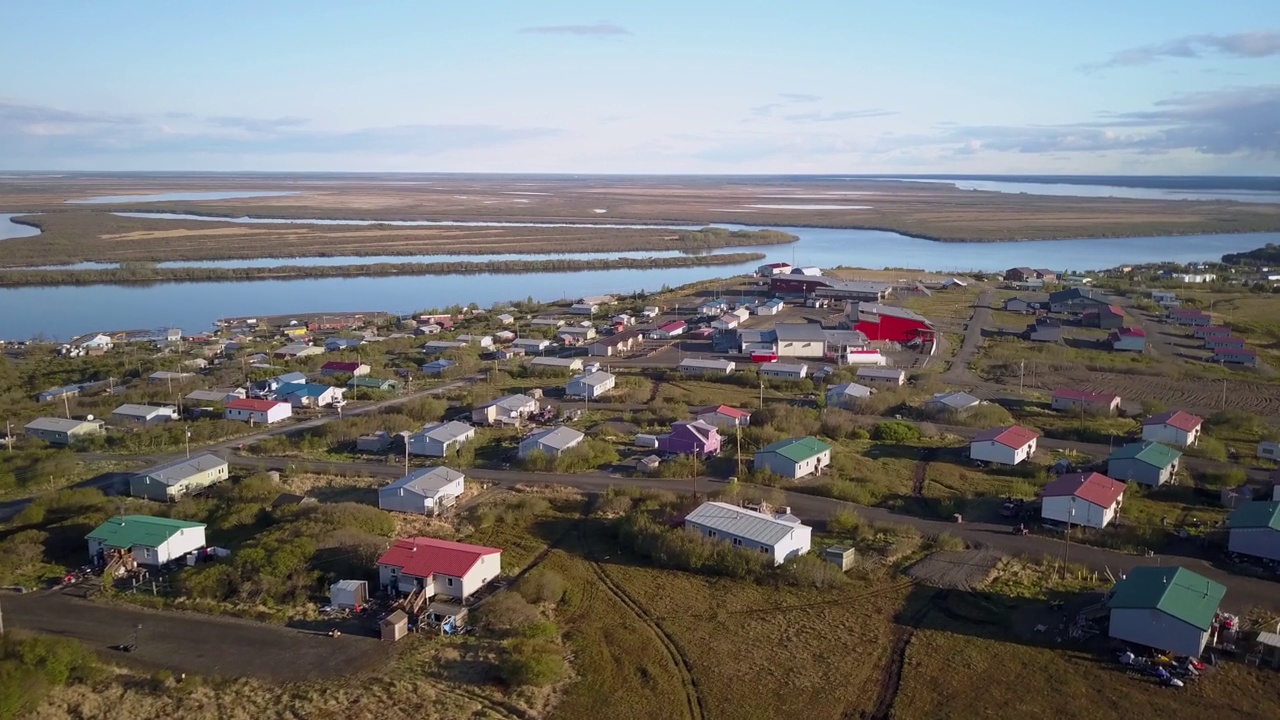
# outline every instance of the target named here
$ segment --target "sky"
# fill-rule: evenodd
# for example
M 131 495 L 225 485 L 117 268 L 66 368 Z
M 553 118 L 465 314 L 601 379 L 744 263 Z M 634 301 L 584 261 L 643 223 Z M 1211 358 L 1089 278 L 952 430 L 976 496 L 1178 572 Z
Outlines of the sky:
M 807 0 L 803 3 L 565 0 L 463 2 L 283 0 L 186 3 L 66 1 L 0 4 L 0 170 L 284 171 L 789 174 L 793 173 L 1280 174 L 1280 3 L 1276 0 L 1082 0 L 1054 3 L 1007 0 Z

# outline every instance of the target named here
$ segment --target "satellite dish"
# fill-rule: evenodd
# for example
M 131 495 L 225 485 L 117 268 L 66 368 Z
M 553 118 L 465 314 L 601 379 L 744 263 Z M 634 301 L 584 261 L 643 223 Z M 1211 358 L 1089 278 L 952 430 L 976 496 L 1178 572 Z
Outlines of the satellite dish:
M 88 417 L 86 418 L 88 421 L 92 421 L 94 420 L 94 416 L 91 414 L 86 416 Z

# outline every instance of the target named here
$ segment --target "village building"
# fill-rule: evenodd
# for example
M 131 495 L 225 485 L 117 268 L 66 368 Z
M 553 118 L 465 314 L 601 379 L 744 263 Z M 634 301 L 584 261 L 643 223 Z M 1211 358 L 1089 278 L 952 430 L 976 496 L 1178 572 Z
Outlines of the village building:
M 758 365 L 758 375 L 762 378 L 768 378 L 788 380 L 795 380 L 804 379 L 808 372 L 808 365 L 803 363 L 789 363 L 771 362 Z
M 1174 481 L 1182 453 L 1158 442 L 1147 440 L 1141 442 L 1129 443 L 1115 450 L 1107 459 L 1107 475 L 1114 479 L 1129 482 L 1133 482 L 1152 487 L 1157 487 Z
M 345 392 L 344 388 L 320 384 L 304 383 L 302 384 L 292 384 L 284 387 L 277 394 L 277 399 L 288 403 L 295 408 L 314 408 L 327 407 L 343 401 Z
M 778 262 L 761 265 L 757 270 L 757 275 L 764 278 L 768 278 L 777 275 L 791 273 L 792 267 L 790 264 L 782 262 Z
M 194 390 L 183 397 L 189 403 L 197 405 L 222 405 L 246 397 L 246 391 L 242 388 L 225 388 L 209 390 Z
M 153 382 L 158 382 L 171 383 L 175 382 L 180 383 L 184 382 L 195 377 L 194 373 L 162 370 L 154 372 L 148 376 L 149 380 Z
M 292 407 L 290 403 L 272 400 L 260 399 L 238 399 L 226 404 L 224 411 L 224 419 L 248 422 L 255 425 L 260 424 L 264 425 L 282 421 L 292 416 Z
M 1008 312 L 1025 313 L 1034 312 L 1048 306 L 1048 295 L 1035 295 L 1033 296 L 1020 296 L 1006 299 L 1003 304 L 1003 310 Z
M 518 424 L 539 411 L 540 405 L 537 399 L 523 394 L 515 394 L 499 398 L 476 407 L 472 412 L 472 422 L 491 425 Z
M 874 367 L 860 367 L 856 372 L 856 377 L 860 380 L 871 383 L 886 384 L 896 386 L 901 386 L 905 384 L 906 380 L 906 374 L 904 370 L 896 368 Z
M 788 274 L 775 275 L 770 278 L 769 293 L 778 297 L 807 300 L 818 299 L 826 301 L 861 301 L 878 302 L 884 299 L 892 292 L 893 286 L 889 283 L 858 281 L 845 281 L 827 277 L 813 276 L 793 272 Z
M 494 338 L 489 335 L 476 335 L 465 334 L 456 336 L 456 341 L 484 349 L 492 348 L 494 344 Z
M 731 374 L 735 371 L 736 365 L 734 361 L 718 359 L 685 358 L 677 365 L 677 370 L 687 375 L 708 376 L 721 376 Z
M 779 298 L 773 298 L 755 307 L 755 314 L 762 316 L 773 316 L 785 309 L 785 302 Z
M 418 593 L 426 597 L 445 596 L 460 602 L 465 601 L 501 574 L 501 549 L 425 537 L 398 539 L 377 561 L 380 584 L 385 590 L 406 594 Z
M 422 349 L 425 354 L 441 354 L 450 350 L 460 349 L 468 347 L 467 343 L 455 340 L 431 340 L 424 344 Z
M 27 436 L 43 440 L 52 445 L 67 446 L 79 439 L 105 434 L 105 424 L 99 420 L 80 420 L 57 418 L 39 418 L 25 425 L 24 429 Z
M 1096 393 L 1087 391 L 1063 388 L 1058 388 L 1052 395 L 1051 406 L 1053 410 L 1068 412 L 1084 412 L 1099 415 L 1113 415 L 1118 411 L 1121 403 L 1121 397 L 1106 393 Z
M 356 441 L 356 448 L 357 452 L 368 453 L 382 453 L 386 452 L 391 448 L 393 441 L 391 433 L 384 431 L 375 431 L 375 432 L 358 437 Z
M 1143 329 L 1135 327 L 1122 327 L 1109 334 L 1108 341 L 1113 351 L 1124 352 L 1133 352 L 1144 353 L 1146 348 L 1146 334 Z
M 687 323 L 680 320 L 673 320 L 660 325 L 654 330 L 652 334 L 655 338 L 664 339 L 670 339 L 685 333 L 687 329 Z
M 47 403 L 59 399 L 75 397 L 79 395 L 82 390 L 80 385 L 69 385 L 65 386 L 52 388 L 41 392 L 37 396 L 38 403 Z
M 1063 475 L 1045 486 L 1042 491 L 1042 517 L 1047 520 L 1098 529 L 1105 527 L 1117 516 L 1123 503 L 1124 484 L 1099 473 L 1091 472 Z
M 1218 335 L 1207 337 L 1203 341 L 1203 347 L 1210 350 L 1227 349 L 1234 350 L 1243 349 L 1247 346 L 1245 339 L 1237 336 L 1231 335 L 1225 336 Z
M 356 348 L 366 343 L 365 338 L 349 338 L 331 337 L 325 339 L 323 346 L 326 352 L 339 352 Z
M 969 445 L 970 458 L 974 460 L 1008 466 L 1014 466 L 1031 458 L 1036 451 L 1039 434 L 1034 431 L 1017 425 L 987 429 L 974 436 Z
M 1169 308 L 1178 307 L 1180 303 L 1176 292 L 1171 291 L 1153 290 L 1150 294 L 1152 301 L 1164 308 Z
M 1142 422 L 1142 438 L 1175 447 L 1188 447 L 1197 445 L 1202 430 L 1203 420 L 1199 417 L 1183 411 L 1182 410 L 1154 414 Z
M 585 439 L 585 435 L 579 431 L 563 425 L 537 431 L 523 439 L 518 446 L 518 456 L 525 459 L 536 453 L 544 453 L 553 457 L 558 457 L 566 451 L 581 444 Z
M 1047 282 L 1054 282 L 1057 278 L 1057 273 L 1051 270 L 1045 269 L 1035 269 L 1028 267 L 1015 267 L 1006 271 L 1003 276 L 1003 280 L 1014 282 L 1022 282 L 1030 280 L 1039 280 Z
M 1276 460 L 1280 460 L 1280 442 L 1263 440 L 1258 443 L 1256 451 L 1256 457 L 1263 459 Z
M 350 610 L 358 612 L 369 603 L 368 581 L 360 580 L 346 579 L 337 581 L 330 586 L 330 606 L 344 610 Z
M 1112 303 L 1109 297 L 1096 290 L 1085 288 L 1070 288 L 1062 291 L 1050 293 L 1048 299 L 1048 305 L 1051 312 L 1081 315 L 1091 310 L 1097 310 Z
M 922 404 L 922 408 L 927 412 L 936 415 L 962 415 L 979 406 L 983 402 L 976 397 L 961 391 L 937 393 Z
M 113 410 L 110 417 L 112 424 L 147 426 L 176 420 L 180 417 L 176 406 L 156 406 L 132 404 L 124 404 Z
M 657 437 L 657 450 L 667 453 L 691 455 L 701 457 L 718 454 L 721 447 L 721 437 L 717 427 L 700 420 L 684 420 L 673 423 L 671 431 Z
M 113 517 L 104 522 L 86 536 L 90 561 L 99 565 L 107 565 L 119 557 L 147 567 L 159 567 L 179 559 L 191 552 L 205 548 L 205 524 L 167 518 L 138 515 L 123 515 Z
M 769 555 L 776 566 L 790 559 L 807 553 L 811 548 L 811 529 L 793 516 L 786 514 L 775 515 L 770 513 L 752 510 L 721 502 L 706 502 L 688 514 L 683 521 L 685 529 L 712 540 L 728 542 L 735 547 Z
M 812 436 L 785 439 L 775 442 L 758 450 L 753 456 L 753 469 L 758 472 L 767 471 L 784 478 L 797 479 L 813 474 L 821 474 L 822 470 L 830 464 L 832 447 Z
M 1115 305 L 1109 304 L 1099 306 L 1094 309 L 1088 310 L 1082 315 L 1082 324 L 1086 326 L 1112 330 L 1124 327 L 1125 317 L 1123 310 Z
M 825 394 L 825 400 L 828 407 L 851 409 L 857 407 L 860 401 L 870 397 L 873 392 L 872 388 L 854 383 L 843 383 L 830 387 Z
M 385 379 L 366 376 L 360 376 L 358 377 L 352 377 L 346 384 L 347 389 L 357 391 L 362 389 L 383 392 L 394 391 L 399 389 L 400 383 L 391 379 Z
M 229 475 L 229 467 L 226 461 L 212 454 L 202 453 L 189 458 L 172 461 L 133 475 L 129 482 L 129 495 L 164 502 L 173 502 L 227 479 Z
M 435 515 L 452 506 L 465 490 L 465 474 L 442 466 L 436 466 L 418 469 L 388 485 L 378 489 L 378 508 L 390 511 Z
M 289 344 L 274 351 L 271 356 L 275 359 L 288 360 L 294 360 L 309 356 L 324 354 L 324 348 L 305 344 Z
M 366 364 L 358 362 L 338 361 L 331 361 L 324 364 L 321 369 L 321 374 L 326 377 L 345 374 L 357 377 L 368 375 L 371 371 L 371 367 Z
M 1166 319 L 1177 325 L 1197 327 L 1212 325 L 1212 317 L 1204 311 L 1197 308 L 1173 308 L 1167 314 Z
M 1224 326 L 1207 325 L 1193 328 L 1192 332 L 1192 336 L 1198 339 L 1203 339 L 1222 337 L 1229 337 L 1233 335 L 1231 328 Z
M 564 325 L 566 321 L 552 317 L 535 317 L 530 321 L 530 325 L 534 326 L 558 328 Z
M 643 343 L 643 331 L 634 328 L 621 331 L 609 336 L 598 338 L 588 345 L 588 353 L 592 356 L 602 356 L 607 357 L 624 355 L 633 351 Z
M 906 345 L 923 342 L 928 343 L 935 339 L 937 331 L 930 321 L 915 312 L 899 307 L 870 302 L 860 302 L 849 306 L 848 317 L 852 329 L 860 332 L 871 342 L 892 342 Z
M 432 376 L 441 376 L 456 365 L 456 361 L 445 359 L 438 359 L 421 365 L 420 369 L 425 375 Z
M 589 400 L 598 398 L 613 390 L 616 384 L 616 376 L 604 371 L 596 371 L 574 377 L 566 384 L 565 393 L 566 397 L 581 397 Z
M 697 419 L 723 430 L 733 428 L 749 426 L 751 415 L 750 411 L 738 409 L 723 404 L 699 413 Z
M 1226 590 L 1224 586 L 1185 568 L 1174 566 L 1139 566 L 1128 571 L 1109 593 L 1106 601 L 1110 616 L 1109 637 L 1172 654 L 1198 658 L 1205 648 Z
M 1229 534 L 1228 547 L 1229 551 L 1267 560 L 1280 561 L 1280 501 L 1255 500 L 1251 502 L 1247 502 L 1231 512 L 1227 519 Z
M 576 357 L 569 358 L 551 357 L 535 357 L 530 363 L 530 367 L 534 369 L 576 372 L 582 371 L 584 366 L 583 359 Z
M 1258 355 L 1256 350 L 1248 348 L 1238 349 L 1223 348 L 1215 350 L 1212 359 L 1213 362 L 1225 364 L 1232 364 L 1250 367 L 1257 367 L 1258 363 Z
M 1025 340 L 1033 342 L 1046 342 L 1057 343 L 1062 341 L 1063 331 L 1061 321 L 1056 318 L 1045 316 L 1036 317 L 1034 322 L 1028 325 L 1022 336 Z
M 476 434 L 475 428 L 468 424 L 455 421 L 451 421 L 428 425 L 416 432 L 409 435 L 407 439 L 409 454 L 433 457 L 446 457 L 455 451 L 461 445 L 474 439 Z

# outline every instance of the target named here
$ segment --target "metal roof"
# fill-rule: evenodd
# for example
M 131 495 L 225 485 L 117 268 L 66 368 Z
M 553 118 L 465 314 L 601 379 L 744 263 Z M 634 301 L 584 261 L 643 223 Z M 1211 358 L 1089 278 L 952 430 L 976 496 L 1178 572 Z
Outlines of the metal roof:
M 775 453 L 795 463 L 799 463 L 832 450 L 831 446 L 815 438 L 811 437 L 792 438 L 781 440 L 770 444 L 760 449 L 757 453 Z
M 902 379 L 905 375 L 905 371 L 897 368 L 883 368 L 861 367 L 856 372 L 856 376 L 863 377 L 891 378 Z
M 1035 432 L 1017 425 L 1001 427 L 984 430 L 973 437 L 972 442 L 994 442 L 1015 449 L 1022 448 L 1040 436 Z
M 687 367 L 708 369 L 727 370 L 735 367 L 735 362 L 722 359 L 711 359 L 685 358 L 680 362 L 678 367 Z
M 860 398 L 869 397 L 872 393 L 872 389 L 862 385 L 854 383 L 844 383 L 831 387 L 827 392 L 827 397 L 840 396 Z
M 775 336 L 779 341 L 788 342 L 818 342 L 825 343 L 827 339 L 825 332 L 821 325 L 814 323 L 781 323 L 774 326 Z
M 766 545 L 775 545 L 793 532 L 799 524 L 786 522 L 769 515 L 721 502 L 705 502 L 686 516 L 685 521 L 709 529 Z
M 857 309 L 859 314 L 865 313 L 874 315 L 889 316 L 912 320 L 929 325 L 929 321 L 927 319 L 915 312 L 905 308 L 876 303 L 860 302 Z
M 426 426 L 413 436 L 422 437 L 441 442 L 449 442 L 459 439 L 475 432 L 472 426 L 456 421 L 445 422 Z
M 558 426 L 539 431 L 527 437 L 523 442 L 532 442 L 559 450 L 565 450 L 575 445 L 585 438 L 584 434 L 572 428 L 565 426 Z
M 1174 566 L 1142 566 L 1131 569 L 1125 578 L 1117 582 L 1107 605 L 1113 609 L 1156 609 L 1203 631 L 1209 630 L 1226 591 L 1224 586 L 1185 568 Z
M 936 394 L 927 402 L 941 404 L 954 409 L 965 409 L 980 404 L 981 401 L 976 397 L 961 391 L 947 392 Z
M 1280 530 L 1280 501 L 1255 501 L 1244 504 L 1229 514 L 1227 521 L 1228 527 L 1232 529 L 1248 528 Z
M 86 424 L 97 426 L 101 425 L 101 421 L 78 420 L 58 418 L 39 418 L 25 425 L 25 429 L 58 432 L 70 432 L 75 430 Z
M 155 547 L 162 545 L 176 534 L 185 529 L 206 528 L 204 524 L 167 518 L 139 515 L 115 516 L 100 525 L 85 537 L 98 540 L 107 547 L 125 549 L 136 546 Z
M 1191 432 L 1202 425 L 1203 420 L 1199 417 L 1181 410 L 1159 413 L 1150 417 L 1143 422 L 1143 426 L 1156 425 L 1166 425 L 1187 432 Z
M 579 383 L 592 387 L 616 380 L 615 376 L 607 372 L 602 371 L 598 371 L 575 377 L 569 383 Z
M 1108 457 L 1108 461 L 1115 460 L 1137 460 L 1158 468 L 1166 468 L 1178 461 L 1182 454 L 1181 452 L 1159 443 L 1151 441 L 1143 441 L 1143 442 L 1129 443 L 1116 450 Z
M 176 412 L 176 407 L 170 406 L 154 406 L 135 404 L 125 404 L 118 407 L 112 411 L 111 415 L 120 415 L 149 418 L 159 414 L 171 415 Z
M 404 489 L 426 497 L 434 497 L 442 490 L 452 482 L 466 478 L 463 473 L 441 466 L 419 469 L 382 488 L 383 491 Z
M 140 474 L 156 481 L 169 486 L 175 485 L 192 477 L 220 467 L 227 466 L 227 462 L 221 458 L 208 453 L 204 453 L 190 458 L 177 460 L 154 467 Z
M 537 401 L 533 398 L 523 394 L 515 394 L 499 398 L 481 406 L 482 408 L 493 407 L 497 407 L 513 412 L 526 409 L 531 404 L 536 405 Z
M 1075 497 L 1103 508 L 1111 507 L 1123 494 L 1127 485 L 1099 473 L 1092 472 L 1088 473 L 1077 473 L 1064 475 L 1044 487 L 1042 491 L 1042 497 Z

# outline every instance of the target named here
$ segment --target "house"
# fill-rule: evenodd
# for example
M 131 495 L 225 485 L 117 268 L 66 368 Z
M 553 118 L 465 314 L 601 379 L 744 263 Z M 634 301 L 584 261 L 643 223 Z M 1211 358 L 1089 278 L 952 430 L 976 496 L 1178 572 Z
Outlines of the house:
M 333 376 L 343 374 L 357 377 L 368 375 L 371 371 L 371 367 L 366 364 L 358 362 L 336 361 L 331 361 L 324 364 L 321 369 L 322 376 Z
M 1146 344 L 1146 334 L 1143 329 L 1134 327 L 1123 327 L 1110 333 L 1108 338 L 1112 351 L 1145 352 Z
M 175 420 L 180 417 L 176 406 L 155 406 L 132 404 L 124 404 L 113 410 L 109 418 L 113 424 L 126 424 L 147 426 Z
M 472 422 L 492 425 L 507 424 L 516 424 L 539 411 L 540 407 L 538 400 L 523 394 L 515 394 L 502 397 L 479 406 L 472 410 Z
M 792 516 L 784 514 L 780 515 L 747 509 L 726 503 L 713 501 L 704 503 L 687 515 L 684 520 L 685 529 L 707 538 L 731 543 L 735 547 L 770 555 L 774 565 L 779 565 L 790 559 L 807 553 L 811 548 L 811 529 Z
M 1229 534 L 1228 549 L 1233 552 L 1274 561 L 1280 561 L 1280 501 L 1253 501 L 1245 503 L 1230 513 L 1227 519 Z
M 195 358 L 181 362 L 181 366 L 190 370 L 203 370 L 209 368 L 209 362 L 202 358 Z
M 330 606 L 338 609 L 353 610 L 358 612 L 367 605 L 369 600 L 367 581 L 347 579 L 337 581 L 330 586 Z
M 522 348 L 527 352 L 533 354 L 540 354 L 550 347 L 552 344 L 550 340 L 538 338 L 518 338 L 511 343 L 513 348 Z
M 972 460 L 1010 466 L 1015 466 L 1032 457 L 1036 451 L 1038 434 L 1031 430 L 1017 425 L 987 429 L 978 433 L 970 442 L 969 453 Z
M 468 343 L 455 340 L 431 340 L 424 344 L 422 349 L 425 354 L 440 354 L 452 350 L 468 347 Z
M 1109 636 L 1115 639 L 1155 649 L 1162 652 L 1196 658 L 1201 655 L 1209 639 L 1226 587 L 1185 568 L 1174 566 L 1140 566 L 1133 568 L 1118 581 L 1108 595 L 1106 601 L 1109 612 Z
M 1166 319 L 1176 325 L 1199 327 L 1212 325 L 1212 317 L 1207 313 L 1197 308 L 1173 308 L 1166 314 Z
M 1010 312 L 1025 313 L 1033 312 L 1047 306 L 1048 300 L 1048 295 L 1041 295 L 1037 296 L 1024 296 L 1009 298 L 1004 301 L 1003 306 L 1003 310 Z
M 1263 459 L 1280 460 L 1280 442 L 1270 441 L 1260 441 L 1257 447 L 1256 457 Z
M 685 333 L 688 324 L 680 320 L 673 320 L 658 326 L 652 333 L 655 338 L 664 339 L 670 339 Z
M 755 313 L 761 316 L 771 316 L 775 315 L 785 308 L 785 304 L 783 300 L 779 298 L 774 298 L 766 302 L 756 306 Z
M 832 447 L 812 436 L 780 440 L 762 448 L 755 453 L 753 460 L 753 469 L 757 471 L 767 471 L 785 478 L 796 479 L 813 474 L 821 475 L 822 469 L 830 464 Z
M 1113 520 L 1122 506 L 1125 484 L 1096 472 L 1063 475 L 1045 486 L 1042 491 L 1042 515 L 1044 519 L 1095 528 L 1103 528 Z
M 81 385 L 68 385 L 66 386 L 51 388 L 42 392 L 37 395 L 37 402 L 42 403 L 52 402 L 57 399 L 69 398 L 78 396 L 82 390 Z
M 464 334 L 457 336 L 456 341 L 464 343 L 470 346 L 475 346 L 483 349 L 492 348 L 494 344 L 494 337 L 487 335 L 476 335 Z
M 308 383 L 286 385 L 277 395 L 278 399 L 289 403 L 295 408 L 317 408 L 330 406 L 343 400 L 345 389 L 328 385 Z
M 956 392 L 947 392 L 936 394 L 923 403 L 923 409 L 933 414 L 952 414 L 961 415 L 981 404 L 981 400 L 967 393 L 958 391 Z
M 181 383 L 196 376 L 192 373 L 188 372 L 163 371 L 157 371 L 149 375 L 149 380 L 155 382 L 163 382 L 168 383 L 177 382 Z
M 377 561 L 381 586 L 389 591 L 409 594 L 420 592 L 428 598 L 441 595 L 463 602 L 501 574 L 501 549 L 432 538 L 415 537 L 397 540 Z
M 856 407 L 860 400 L 870 397 L 873 391 L 870 387 L 854 383 L 843 383 L 829 388 L 825 394 L 825 402 L 828 407 L 849 408 Z
M 1246 343 L 1244 339 L 1233 335 L 1228 336 L 1214 336 L 1208 337 L 1203 340 L 1203 346 L 1207 349 L 1215 350 L 1222 349 L 1238 350 L 1246 348 Z
M 574 377 L 566 385 L 565 396 L 570 397 L 582 397 L 588 399 L 594 399 L 602 396 L 612 390 L 616 383 L 616 377 L 608 372 L 598 371 Z
M 574 303 L 568 310 L 569 314 L 588 315 L 593 315 L 599 310 L 599 306 L 593 303 Z
M 1212 358 L 1213 362 L 1225 364 L 1236 364 L 1255 368 L 1258 364 L 1258 357 L 1256 349 L 1216 349 Z
M 677 366 L 677 370 L 688 375 L 702 375 L 721 376 L 731 374 L 735 371 L 736 365 L 733 361 L 721 359 L 684 358 Z
M 1153 290 L 1150 294 L 1152 301 L 1164 308 L 1169 309 L 1181 305 L 1176 293 L 1172 291 Z
M 1216 275 L 1211 273 L 1166 273 L 1165 275 L 1168 279 L 1185 283 L 1197 284 L 1210 283 L 1216 281 Z
M 1229 327 L 1208 325 L 1193 328 L 1192 336 L 1198 339 L 1204 339 L 1222 337 L 1229 337 L 1233 335 L 1233 331 Z
M 772 362 L 760 364 L 758 368 L 758 373 L 760 377 L 765 378 L 792 380 L 804 379 L 808 372 L 808 365 L 803 363 L 788 363 Z
M 433 323 L 420 326 L 414 330 L 414 335 L 416 336 L 437 335 L 443 331 L 444 327 L 438 324 Z
M 751 414 L 749 411 L 739 409 L 724 405 L 720 405 L 704 411 L 697 416 L 699 420 L 722 429 L 745 427 L 749 426 Z
M 440 359 L 422 364 L 419 369 L 426 375 L 431 376 L 441 376 L 448 370 L 456 365 L 456 361 L 445 359 Z
M 584 434 L 572 428 L 565 426 L 556 427 L 540 430 L 528 436 L 521 441 L 518 447 L 518 457 L 526 458 L 537 452 L 541 452 L 553 457 L 558 457 L 566 451 L 582 443 L 585 438 Z
M 811 266 L 809 267 L 793 267 L 788 274 L 812 277 L 822 277 L 822 270 L 818 267 Z
M 904 370 L 895 368 L 877 367 L 860 367 L 856 372 L 857 378 L 866 382 L 887 384 L 897 386 L 901 386 L 905 384 L 906 380 L 906 374 Z
M 585 327 L 579 326 L 567 326 L 560 329 L 557 334 L 557 338 L 570 345 L 578 345 L 583 344 L 597 336 L 596 328 L 589 326 Z
M 271 356 L 275 359 L 290 360 L 295 360 L 304 357 L 322 354 L 325 348 L 303 344 L 289 344 L 274 351 Z
M 1107 459 L 1107 475 L 1117 480 L 1137 483 L 1153 487 L 1157 487 L 1174 481 L 1182 453 L 1158 442 L 1147 440 L 1141 442 L 1129 443 L 1115 450 Z
M 475 428 L 467 424 L 455 421 L 451 421 L 428 425 L 408 437 L 408 453 L 415 455 L 438 457 L 447 457 L 461 445 L 474 439 L 476 434 Z
M 1051 408 L 1060 411 L 1081 411 L 1101 415 L 1111 415 L 1117 412 L 1121 403 L 1121 397 L 1106 393 L 1096 393 L 1087 391 L 1063 388 L 1059 388 L 1052 394 Z
M 388 451 L 392 445 L 392 435 L 386 431 L 374 431 L 376 432 L 358 437 L 356 443 L 356 452 L 373 453 L 382 453 Z
M 860 302 L 849 306 L 849 322 L 852 329 L 863 333 L 869 341 L 908 344 L 933 341 L 937 332 L 931 322 L 919 314 L 901 307 L 891 306 L 870 302 Z
M 326 352 L 339 352 L 345 350 L 356 348 L 365 343 L 364 338 L 349 338 L 331 337 L 324 340 L 324 348 Z
M 1006 270 L 1003 276 L 1004 280 L 1012 282 L 1023 282 L 1028 280 L 1039 279 L 1036 274 L 1035 270 L 1029 267 L 1017 267 Z
M 1046 316 L 1040 316 L 1032 323 L 1028 325 L 1022 336 L 1025 340 L 1035 342 L 1049 342 L 1056 343 L 1062 341 L 1062 325 L 1059 319 Z
M 448 467 L 437 466 L 419 469 L 378 490 L 378 507 L 383 510 L 434 515 L 453 505 L 465 489 L 465 475 Z
M 105 434 L 105 423 L 100 420 L 78 420 L 58 418 L 39 418 L 24 426 L 26 436 L 38 438 L 52 445 L 67 446 L 80 439 Z
M 418 317 L 418 323 L 434 324 L 444 329 L 451 329 L 453 326 L 453 317 L 449 314 L 426 314 Z
M 536 357 L 530 363 L 530 367 L 534 369 L 554 370 L 576 372 L 582 371 L 584 366 L 582 359 L 577 357 L 570 358 L 548 357 Z
M 724 314 L 711 323 L 711 327 L 716 330 L 725 331 L 736 328 L 740 324 L 741 319 L 735 315 L 731 314 Z
M 114 344 L 112 339 L 108 336 L 104 334 L 98 334 L 93 337 L 78 343 L 80 347 L 86 350 L 96 350 L 103 351 L 110 350 Z
M 403 610 L 398 609 L 383 617 L 379 622 L 379 636 L 382 641 L 395 642 L 405 637 L 408 633 L 409 617 Z
M 505 314 L 499 314 L 496 319 L 503 325 L 509 325 L 515 323 L 515 318 L 513 315 L 504 313 Z
M 363 389 L 382 392 L 386 392 L 398 390 L 400 386 L 399 382 L 395 380 L 370 377 L 366 376 L 357 376 L 350 379 L 346 385 L 347 389 L 355 391 Z
M 701 303 L 696 309 L 696 314 L 704 316 L 717 316 L 721 315 L 727 311 L 729 307 L 728 302 L 716 299 Z
M 536 317 L 529 321 L 531 326 L 559 328 L 564 325 L 565 321 L 552 317 Z
M 246 421 L 252 425 L 257 424 L 272 424 L 289 418 L 292 413 L 291 403 L 272 400 L 258 399 L 238 399 L 226 404 L 223 417 L 228 420 Z
M 246 391 L 242 388 L 224 388 L 209 390 L 195 390 L 187 394 L 184 399 L 193 404 L 223 404 L 246 397 Z
M 756 270 L 759 277 L 767 278 L 781 274 L 787 274 L 791 272 L 792 268 L 791 264 L 780 262 L 762 265 Z
M 90 561 L 100 565 L 109 564 L 113 558 L 120 556 L 131 556 L 133 561 L 140 565 L 159 567 L 205 547 L 205 524 L 143 515 L 122 515 L 113 517 L 104 522 L 86 536 Z
M 780 323 L 774 327 L 774 335 L 776 342 L 776 353 L 779 357 L 820 358 L 826 357 L 826 336 L 821 325 L 816 323 Z
M 642 309 L 641 314 L 645 319 L 652 319 L 657 317 L 661 313 L 661 309 L 656 306 L 647 306 Z
M 969 283 L 956 277 L 951 277 L 941 283 L 941 289 L 945 290 L 949 289 L 962 288 L 968 287 Z
M 636 329 L 627 329 L 609 336 L 597 339 L 587 346 L 589 355 L 606 357 L 627 354 L 643 343 L 643 331 Z
M 516 339 L 516 334 L 514 331 L 506 330 L 502 330 L 495 333 L 493 337 L 495 343 L 509 343 Z
M 1082 314 L 1091 310 L 1097 310 L 1101 307 L 1111 304 L 1111 300 L 1097 290 L 1086 288 L 1070 288 L 1049 294 L 1048 301 L 1050 311 L 1055 313 Z
M 700 420 L 684 420 L 673 423 L 671 432 L 658 436 L 657 450 L 667 453 L 692 455 L 699 457 L 718 454 L 721 447 L 721 438 L 717 427 Z
M 1125 316 L 1122 309 L 1115 305 L 1109 304 L 1107 305 L 1100 305 L 1094 309 L 1088 310 L 1082 315 L 1082 325 L 1104 329 L 1118 329 L 1124 327 Z
M 228 462 L 207 452 L 189 458 L 172 461 L 133 475 L 130 479 L 130 495 L 158 501 L 172 502 L 227 479 L 229 471 Z
M 1198 442 L 1202 427 L 1203 421 L 1200 417 L 1180 410 L 1160 413 L 1151 416 L 1144 421 L 1142 427 L 1142 438 L 1177 447 L 1195 446 Z

